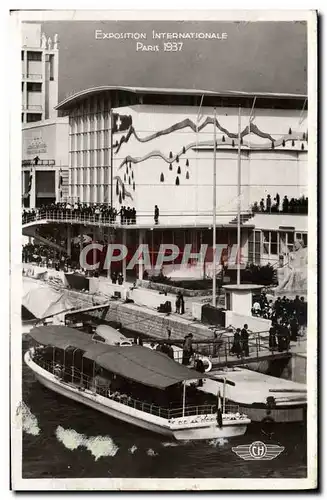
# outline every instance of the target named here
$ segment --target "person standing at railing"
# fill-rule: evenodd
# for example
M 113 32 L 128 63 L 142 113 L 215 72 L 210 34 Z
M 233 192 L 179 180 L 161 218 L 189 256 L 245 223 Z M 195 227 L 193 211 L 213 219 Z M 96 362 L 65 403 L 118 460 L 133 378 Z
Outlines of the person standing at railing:
M 238 358 L 240 358 L 242 350 L 241 345 L 241 329 L 239 328 L 237 328 L 234 334 L 233 344 L 231 350 L 230 349 L 230 354 L 233 354 L 237 355 Z
M 276 328 L 276 324 L 272 324 L 272 325 L 269 331 L 269 349 L 273 351 L 277 349 L 276 335 L 277 331 Z
M 290 323 L 290 329 L 291 339 L 292 341 L 296 341 L 299 333 L 299 325 L 295 315 L 291 318 Z
M 190 334 L 186 335 L 184 339 L 183 350 L 183 355 L 182 364 L 184 365 L 188 365 L 191 357 L 193 353 L 193 349 L 192 342 L 193 336 L 190 332 Z
M 241 331 L 241 350 L 244 356 L 247 357 L 249 356 L 249 340 L 248 325 L 246 324 L 244 324 L 244 326 L 242 330 Z

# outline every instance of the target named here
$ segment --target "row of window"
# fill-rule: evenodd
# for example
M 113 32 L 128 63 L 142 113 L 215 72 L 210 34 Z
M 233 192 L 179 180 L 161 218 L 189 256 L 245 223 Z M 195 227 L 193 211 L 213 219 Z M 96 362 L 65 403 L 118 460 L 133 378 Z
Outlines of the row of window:
M 41 93 L 42 91 L 42 83 L 32 82 L 26 82 L 26 86 L 27 92 L 37 92 Z M 21 87 L 22 93 L 24 90 L 24 82 L 21 83 Z
M 248 242 L 248 257 L 249 261 L 258 264 L 260 263 L 261 255 L 264 257 L 276 257 L 292 251 L 294 250 L 294 244 L 296 240 L 301 241 L 306 248 L 307 246 L 307 233 L 288 231 L 290 232 L 278 231 L 265 231 L 255 230 L 250 234 Z
M 28 123 L 40 121 L 42 118 L 42 114 L 38 113 L 26 113 L 26 122 Z M 23 124 L 24 122 L 24 113 L 21 113 L 21 120 Z
M 27 60 L 30 61 L 42 61 L 42 52 L 38 51 L 27 51 Z M 24 58 L 24 52 L 22 49 L 21 54 L 21 59 L 23 62 Z

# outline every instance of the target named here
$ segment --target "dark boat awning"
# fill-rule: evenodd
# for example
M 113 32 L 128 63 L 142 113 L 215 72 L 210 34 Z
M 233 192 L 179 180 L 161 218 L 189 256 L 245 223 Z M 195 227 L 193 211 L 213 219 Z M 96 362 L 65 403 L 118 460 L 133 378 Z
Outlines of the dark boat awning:
M 203 374 L 188 368 L 176 362 L 163 353 L 141 346 L 136 345 L 121 347 L 98 343 L 92 341 L 90 336 L 71 328 L 64 326 L 51 325 L 33 328 L 29 334 L 38 342 L 44 344 L 64 349 L 68 347 L 73 347 L 78 348 L 84 351 L 84 357 L 94 361 L 101 367 L 121 376 L 147 386 L 163 389 L 186 380 L 194 380 L 203 378 Z
M 93 343 L 90 336 L 72 328 L 69 328 L 65 326 L 55 325 L 51 325 L 47 326 L 34 327 L 29 333 L 37 342 L 44 345 L 48 345 L 62 349 L 65 349 L 69 347 L 73 347 L 85 351 Z

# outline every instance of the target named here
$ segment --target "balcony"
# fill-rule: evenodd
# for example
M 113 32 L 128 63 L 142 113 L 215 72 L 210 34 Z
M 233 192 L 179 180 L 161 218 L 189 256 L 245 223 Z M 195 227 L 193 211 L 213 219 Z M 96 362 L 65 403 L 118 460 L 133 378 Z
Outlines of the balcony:
M 54 166 L 55 164 L 55 160 L 43 160 L 39 159 L 36 165 L 35 160 L 35 159 L 31 160 L 22 160 L 22 167 L 29 166 L 36 166 L 34 165 L 41 166 Z

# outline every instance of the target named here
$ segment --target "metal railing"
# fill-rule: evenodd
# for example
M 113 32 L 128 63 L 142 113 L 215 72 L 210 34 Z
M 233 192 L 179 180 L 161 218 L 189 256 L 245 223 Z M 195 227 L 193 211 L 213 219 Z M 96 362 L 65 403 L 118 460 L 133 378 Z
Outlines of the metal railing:
M 22 167 L 27 166 L 54 166 L 55 164 L 55 160 L 44 160 L 38 159 L 37 163 L 36 164 L 34 159 L 32 160 L 22 160 Z
M 73 210 L 68 210 L 62 211 L 53 209 L 53 211 L 39 211 L 34 214 L 30 214 L 30 213 L 23 215 L 22 222 L 24 224 L 31 223 L 31 222 L 44 220 L 54 222 L 80 223 L 87 224 L 114 225 L 120 226 L 121 224 L 117 222 L 116 217 L 112 216 L 110 217 L 99 214 L 90 215 L 86 214 L 77 213 Z M 122 225 L 131 225 L 131 223 L 126 222 Z
M 117 391 L 113 392 L 110 389 L 110 383 L 98 385 L 96 379 L 84 374 L 78 369 L 72 366 L 68 369 L 64 366 L 52 361 L 47 361 L 40 359 L 34 357 L 33 361 L 47 371 L 55 375 L 62 383 L 66 383 L 75 387 L 83 391 L 88 390 L 107 398 L 125 405 L 132 408 L 157 416 L 167 419 L 177 418 L 185 416 L 211 415 L 217 413 L 217 405 L 204 405 L 188 406 L 176 408 L 165 408 L 152 403 L 146 402 L 138 399 L 134 399 L 126 394 L 122 394 Z M 230 413 L 238 413 L 239 409 L 238 405 L 231 405 L 229 404 L 225 406 L 225 414 Z
M 89 214 L 81 212 L 77 209 L 65 209 L 59 210 L 54 208 L 53 210 L 40 210 L 35 214 L 28 214 L 31 216 L 23 220 L 23 224 L 36 221 L 46 220 L 59 223 L 62 222 L 71 223 L 94 224 L 99 226 L 104 225 L 109 225 L 121 227 L 140 225 L 158 227 L 168 225 L 178 225 L 179 228 L 182 225 L 189 227 L 203 227 L 203 225 L 211 224 L 212 216 L 205 214 L 166 214 L 162 214 L 158 223 L 155 223 L 153 216 L 146 214 L 137 214 L 134 220 L 131 218 L 123 217 L 119 214 L 109 216 L 102 213 L 95 213 Z M 220 214 L 224 219 L 223 224 L 228 225 L 234 214 Z M 180 217 L 185 218 L 185 223 L 181 224 Z

